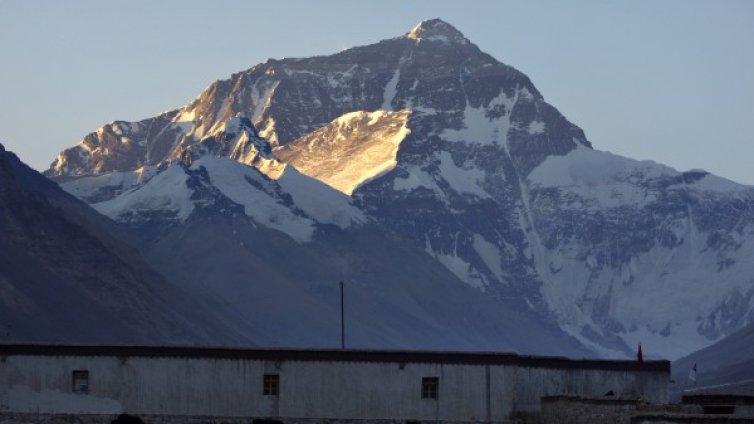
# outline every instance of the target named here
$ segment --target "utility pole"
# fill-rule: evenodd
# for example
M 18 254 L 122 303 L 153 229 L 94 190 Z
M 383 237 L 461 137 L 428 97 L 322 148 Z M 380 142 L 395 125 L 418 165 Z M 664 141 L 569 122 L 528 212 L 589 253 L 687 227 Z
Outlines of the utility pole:
M 345 333 L 344 310 L 344 285 L 343 281 L 340 281 L 340 285 L 341 315 L 341 349 L 345 349 Z

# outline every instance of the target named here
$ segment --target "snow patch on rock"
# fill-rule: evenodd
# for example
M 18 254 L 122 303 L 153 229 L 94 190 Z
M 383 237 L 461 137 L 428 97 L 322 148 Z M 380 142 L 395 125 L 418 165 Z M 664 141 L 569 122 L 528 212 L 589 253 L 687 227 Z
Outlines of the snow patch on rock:
M 473 239 L 473 247 L 488 268 L 499 281 L 504 281 L 502 266 L 501 253 L 500 249 L 494 244 L 488 241 L 482 236 L 478 234 L 474 234 Z
M 405 170 L 409 173 L 405 178 L 401 177 L 395 178 L 393 182 L 393 190 L 407 191 L 409 192 L 421 187 L 425 187 L 437 193 L 439 197 L 444 197 L 443 191 L 437 184 L 433 176 L 420 168 L 415 166 L 406 166 Z
M 291 195 L 295 204 L 309 216 L 321 223 L 330 223 L 344 229 L 356 224 L 364 223 L 367 219 L 363 212 L 351 204 L 349 197 L 327 185 L 302 174 L 292 166 L 288 165 L 277 181 L 283 190 Z
M 636 161 L 606 152 L 591 149 L 584 146 L 580 146 L 563 156 L 550 156 L 529 174 L 528 180 L 531 184 L 547 187 L 560 187 L 575 195 L 575 201 L 564 205 L 569 208 L 578 209 L 586 207 L 595 208 L 606 207 L 610 208 L 625 205 L 639 205 L 648 203 L 656 199 L 657 193 L 647 187 L 646 181 L 663 177 L 674 176 L 680 174 L 671 168 L 651 161 Z
M 186 183 L 189 177 L 180 165 L 173 165 L 153 177 L 144 185 L 134 190 L 129 191 L 110 200 L 91 205 L 99 212 L 113 219 L 123 222 L 131 222 L 137 218 L 139 213 L 156 211 L 172 213 L 176 219 L 182 222 L 188 218 L 194 209 L 194 203 L 191 199 L 193 191 L 189 189 Z
M 544 133 L 546 124 L 544 122 L 535 120 L 530 123 L 527 129 L 529 134 L 532 135 Z
M 60 184 L 63 189 L 78 198 L 86 201 L 90 201 L 97 198 L 108 197 L 99 201 L 104 201 L 116 196 L 136 186 L 145 184 L 154 176 L 159 172 L 157 166 L 149 166 L 147 167 L 142 167 L 133 171 L 123 172 L 113 172 L 106 174 L 79 178 L 67 181 Z
M 460 129 L 445 129 L 440 136 L 446 140 L 478 144 L 485 145 L 496 144 L 507 146 L 507 135 L 510 128 L 510 111 L 517 101 L 518 95 L 511 98 L 507 97 L 501 89 L 499 93 L 487 106 L 473 107 L 468 103 L 464 110 L 464 127 Z M 499 107 L 504 107 L 506 111 L 505 115 L 496 118 L 490 116 L 490 111 Z
M 308 218 L 296 214 L 269 193 L 259 188 L 269 184 L 268 180 L 255 169 L 225 158 L 205 157 L 193 163 L 191 169 L 205 168 L 209 175 L 211 184 L 232 201 L 243 206 L 246 214 L 260 224 L 280 231 L 287 234 L 299 242 L 307 242 L 311 240 L 314 230 L 314 221 Z
M 468 166 L 460 167 L 456 165 L 450 153 L 446 151 L 442 151 L 439 156 L 440 160 L 439 168 L 441 177 L 457 192 L 469 194 L 484 198 L 490 197 L 480 186 L 480 182 L 484 179 L 485 173 L 479 169 L 472 166 Z

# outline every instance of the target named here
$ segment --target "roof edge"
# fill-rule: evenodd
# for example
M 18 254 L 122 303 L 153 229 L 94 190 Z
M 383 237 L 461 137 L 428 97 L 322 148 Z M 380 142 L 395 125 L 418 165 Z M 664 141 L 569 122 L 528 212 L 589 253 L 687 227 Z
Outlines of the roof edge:
M 402 350 L 315 349 L 297 348 L 260 348 L 200 346 L 111 345 L 24 344 L 0 344 L 0 356 L 96 356 L 123 357 L 171 357 L 190 358 L 286 361 L 380 362 L 462 364 L 483 365 L 514 365 L 539 368 L 590 369 L 629 371 L 670 372 L 670 362 L 666 360 L 648 360 L 640 364 L 633 360 L 595 359 L 582 358 L 578 359 L 559 356 L 544 356 L 522 355 L 506 352 L 440 351 Z

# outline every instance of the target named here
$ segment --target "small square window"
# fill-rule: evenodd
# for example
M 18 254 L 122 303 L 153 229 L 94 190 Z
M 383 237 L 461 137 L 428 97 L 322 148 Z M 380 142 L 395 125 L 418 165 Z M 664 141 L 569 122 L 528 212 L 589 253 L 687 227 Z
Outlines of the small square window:
M 74 370 L 72 373 L 72 389 L 73 393 L 84 394 L 89 394 L 89 374 L 88 370 Z
M 280 379 L 279 374 L 264 374 L 263 379 L 263 394 L 266 396 L 279 396 L 279 391 Z
M 422 377 L 422 382 L 421 399 L 438 399 L 439 377 Z

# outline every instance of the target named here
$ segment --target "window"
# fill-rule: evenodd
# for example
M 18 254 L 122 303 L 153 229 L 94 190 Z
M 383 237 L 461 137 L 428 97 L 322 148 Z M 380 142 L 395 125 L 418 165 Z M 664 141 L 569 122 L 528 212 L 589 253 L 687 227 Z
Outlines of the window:
M 72 373 L 72 389 L 73 393 L 85 394 L 89 393 L 89 374 L 88 370 L 74 370 Z
M 422 382 L 421 399 L 438 399 L 439 377 L 422 377 Z
M 279 392 L 280 378 L 278 374 L 264 374 L 263 379 L 263 394 L 266 396 L 278 396 Z

